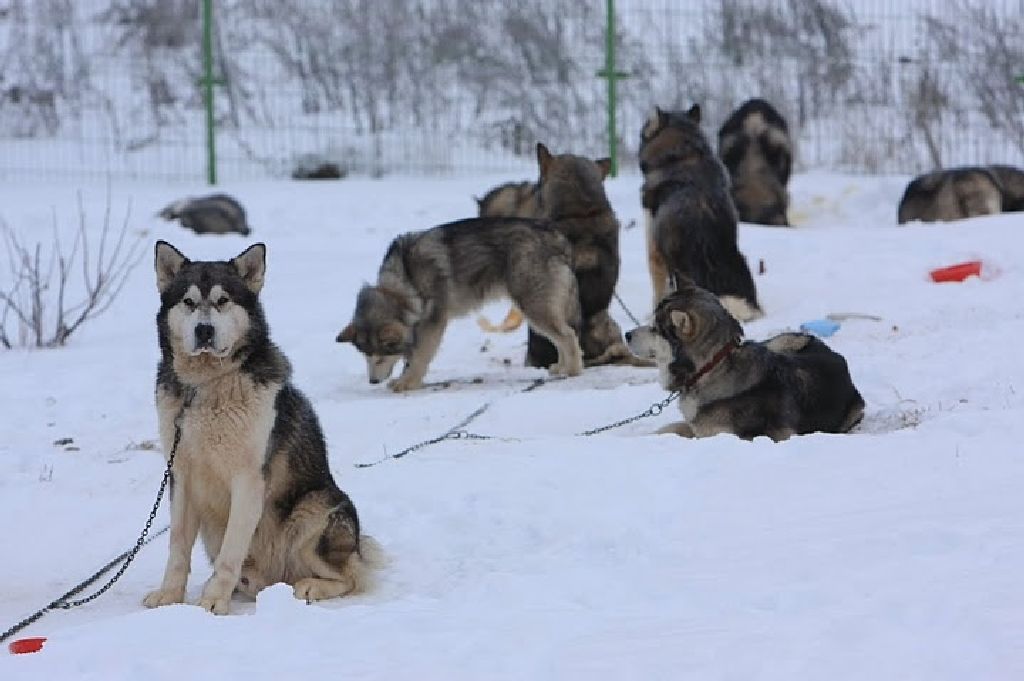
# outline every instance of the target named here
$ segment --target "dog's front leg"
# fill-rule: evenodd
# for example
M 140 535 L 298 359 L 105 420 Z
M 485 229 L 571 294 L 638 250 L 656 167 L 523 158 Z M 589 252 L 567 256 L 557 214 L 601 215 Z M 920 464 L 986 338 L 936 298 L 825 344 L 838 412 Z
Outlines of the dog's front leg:
M 400 392 L 422 388 L 423 380 L 431 362 L 436 354 L 445 330 L 445 322 L 439 322 L 427 321 L 422 323 L 418 330 L 417 341 L 400 376 L 389 383 L 389 387 L 396 392 Z
M 143 604 L 148 608 L 183 602 L 191 564 L 191 555 L 198 534 L 199 520 L 186 492 L 184 481 L 171 477 L 171 516 L 169 546 L 169 554 L 161 587 L 144 597 Z
M 235 477 L 231 484 L 231 497 L 228 521 L 221 547 L 214 563 L 214 572 L 205 585 L 199 606 L 215 614 L 227 614 L 231 596 L 239 580 L 242 565 L 250 546 L 251 540 L 262 514 L 265 488 L 262 474 L 258 472 L 246 472 Z

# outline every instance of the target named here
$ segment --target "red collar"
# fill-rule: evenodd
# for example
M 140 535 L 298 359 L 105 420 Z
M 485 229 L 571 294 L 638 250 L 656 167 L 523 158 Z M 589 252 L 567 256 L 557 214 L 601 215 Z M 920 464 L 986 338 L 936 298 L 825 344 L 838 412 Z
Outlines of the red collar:
M 738 338 L 730 341 L 725 345 L 704 365 L 694 374 L 684 382 L 684 388 L 688 390 L 692 388 L 699 380 L 711 371 L 741 345 Z

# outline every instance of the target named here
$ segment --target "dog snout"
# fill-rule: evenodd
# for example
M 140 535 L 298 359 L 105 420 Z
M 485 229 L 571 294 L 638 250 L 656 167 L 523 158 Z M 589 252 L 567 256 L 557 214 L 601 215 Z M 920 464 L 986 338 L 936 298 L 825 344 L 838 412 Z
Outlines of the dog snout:
M 195 325 L 195 339 L 197 347 L 205 347 L 212 346 L 214 338 L 215 330 L 213 324 L 203 323 Z
M 634 331 L 632 330 L 628 330 L 630 331 L 625 332 L 625 338 L 627 342 L 631 342 Z

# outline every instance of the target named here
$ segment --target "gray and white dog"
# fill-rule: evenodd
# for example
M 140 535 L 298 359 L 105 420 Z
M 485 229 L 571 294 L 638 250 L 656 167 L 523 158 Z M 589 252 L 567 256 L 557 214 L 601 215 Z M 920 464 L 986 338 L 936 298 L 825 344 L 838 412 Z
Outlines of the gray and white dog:
M 815 337 L 799 333 L 784 333 L 764 342 L 741 341 L 742 328 L 713 294 L 686 281 L 680 288 L 663 299 L 656 309 L 653 325 L 632 330 L 625 335 L 630 347 L 638 356 L 656 360 L 664 389 L 680 392 L 680 408 L 686 420 L 658 431 L 690 437 L 706 437 L 729 432 L 747 440 L 764 434 L 777 442 L 793 435 L 814 432 L 849 432 L 863 417 L 864 402 L 853 383 L 845 359 Z
M 241 204 L 231 196 L 222 193 L 199 197 L 192 197 L 179 200 L 165 207 L 158 215 L 168 221 L 179 220 L 182 226 L 199 234 L 218 234 L 235 233 L 247 236 L 252 232 L 247 222 L 246 213 Z
M 1004 199 L 1002 182 L 988 167 L 963 167 L 932 171 L 918 176 L 908 184 L 898 208 L 898 224 L 904 224 L 915 220 L 924 222 L 951 221 L 984 215 L 998 214 L 1002 212 Z
M 581 328 L 580 307 L 570 245 L 563 235 L 543 222 L 509 218 L 480 218 L 463 220 L 400 236 L 392 242 L 379 269 L 376 285 L 364 286 L 358 295 L 353 319 L 336 337 L 337 342 L 352 343 L 366 357 L 368 380 L 375 384 L 389 378 L 397 361 L 406 359 L 402 374 L 388 384 L 396 392 L 418 389 L 437 350 L 449 320 L 466 315 L 491 300 L 508 296 L 522 311 L 532 328 L 550 340 L 558 350 L 558 361 L 550 367 L 551 373 L 572 376 L 582 373 L 582 353 L 575 329 Z
M 176 440 L 176 421 L 180 428 L 171 481 L 170 552 L 162 584 L 143 601 L 150 608 L 184 601 L 193 546 L 199 534 L 215 570 L 202 591 L 199 606 L 217 614 L 225 614 L 235 589 L 252 596 L 269 583 L 285 582 L 293 586 L 296 597 L 310 601 L 341 596 L 363 587 L 360 524 L 353 502 L 336 484 L 329 470 L 325 440 L 310 401 L 290 383 L 291 365 L 271 339 L 259 298 L 265 275 L 265 246 L 257 243 L 231 261 L 192 261 L 162 240 L 156 244 L 155 263 L 160 302 L 157 325 L 161 354 L 155 386 L 160 435 L 165 456 L 169 456 Z
M 792 144 L 787 123 L 777 109 L 764 99 L 755 98 L 746 101 L 727 118 L 718 132 L 718 153 L 730 176 L 731 192 L 740 220 L 749 223 L 789 226 L 787 214 L 789 199 L 786 187 L 790 176 L 793 157 Z

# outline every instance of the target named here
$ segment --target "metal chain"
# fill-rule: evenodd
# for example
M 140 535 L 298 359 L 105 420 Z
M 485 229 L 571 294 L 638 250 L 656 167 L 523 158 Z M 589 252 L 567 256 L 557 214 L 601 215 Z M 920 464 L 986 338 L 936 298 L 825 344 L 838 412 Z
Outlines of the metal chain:
M 358 463 L 353 464 L 357 468 L 370 468 L 389 460 L 400 459 L 411 453 L 444 441 L 461 439 L 484 440 L 497 439 L 493 437 L 471 433 L 464 430 L 466 426 L 486 411 L 490 407 L 491 401 L 482 405 L 457 424 L 441 435 L 410 446 L 394 454 L 385 456 L 375 461 Z M 544 377 L 533 380 L 527 387 L 519 391 L 519 393 L 527 393 L 537 389 L 548 383 L 565 378 L 559 375 L 558 377 Z
M 620 427 L 644 418 L 660 415 L 664 409 L 679 396 L 679 391 L 671 392 L 665 399 L 652 405 L 646 410 L 636 415 L 610 424 L 585 431 L 576 434 L 576 436 L 588 437 L 593 435 Z
M 636 327 L 642 326 L 641 322 L 637 318 L 626 305 L 617 292 L 618 291 L 613 291 L 613 295 L 627 315 L 631 320 Z
M 190 406 L 196 391 L 190 388 L 174 421 L 175 429 L 173 443 L 155 501 L 144 527 L 133 548 L 121 554 L 102 567 L 94 574 L 61 596 L 0 634 L 0 643 L 34 623 L 50 611 L 60 609 L 66 610 L 84 605 L 94 600 L 110 589 L 123 575 L 143 547 L 166 532 L 170 527 L 165 527 L 148 537 L 172 473 L 173 463 L 182 434 L 182 420 L 186 409 Z M 67 600 L 82 592 L 117 564 L 122 561 L 121 567 L 99 590 L 87 597 L 72 601 Z

